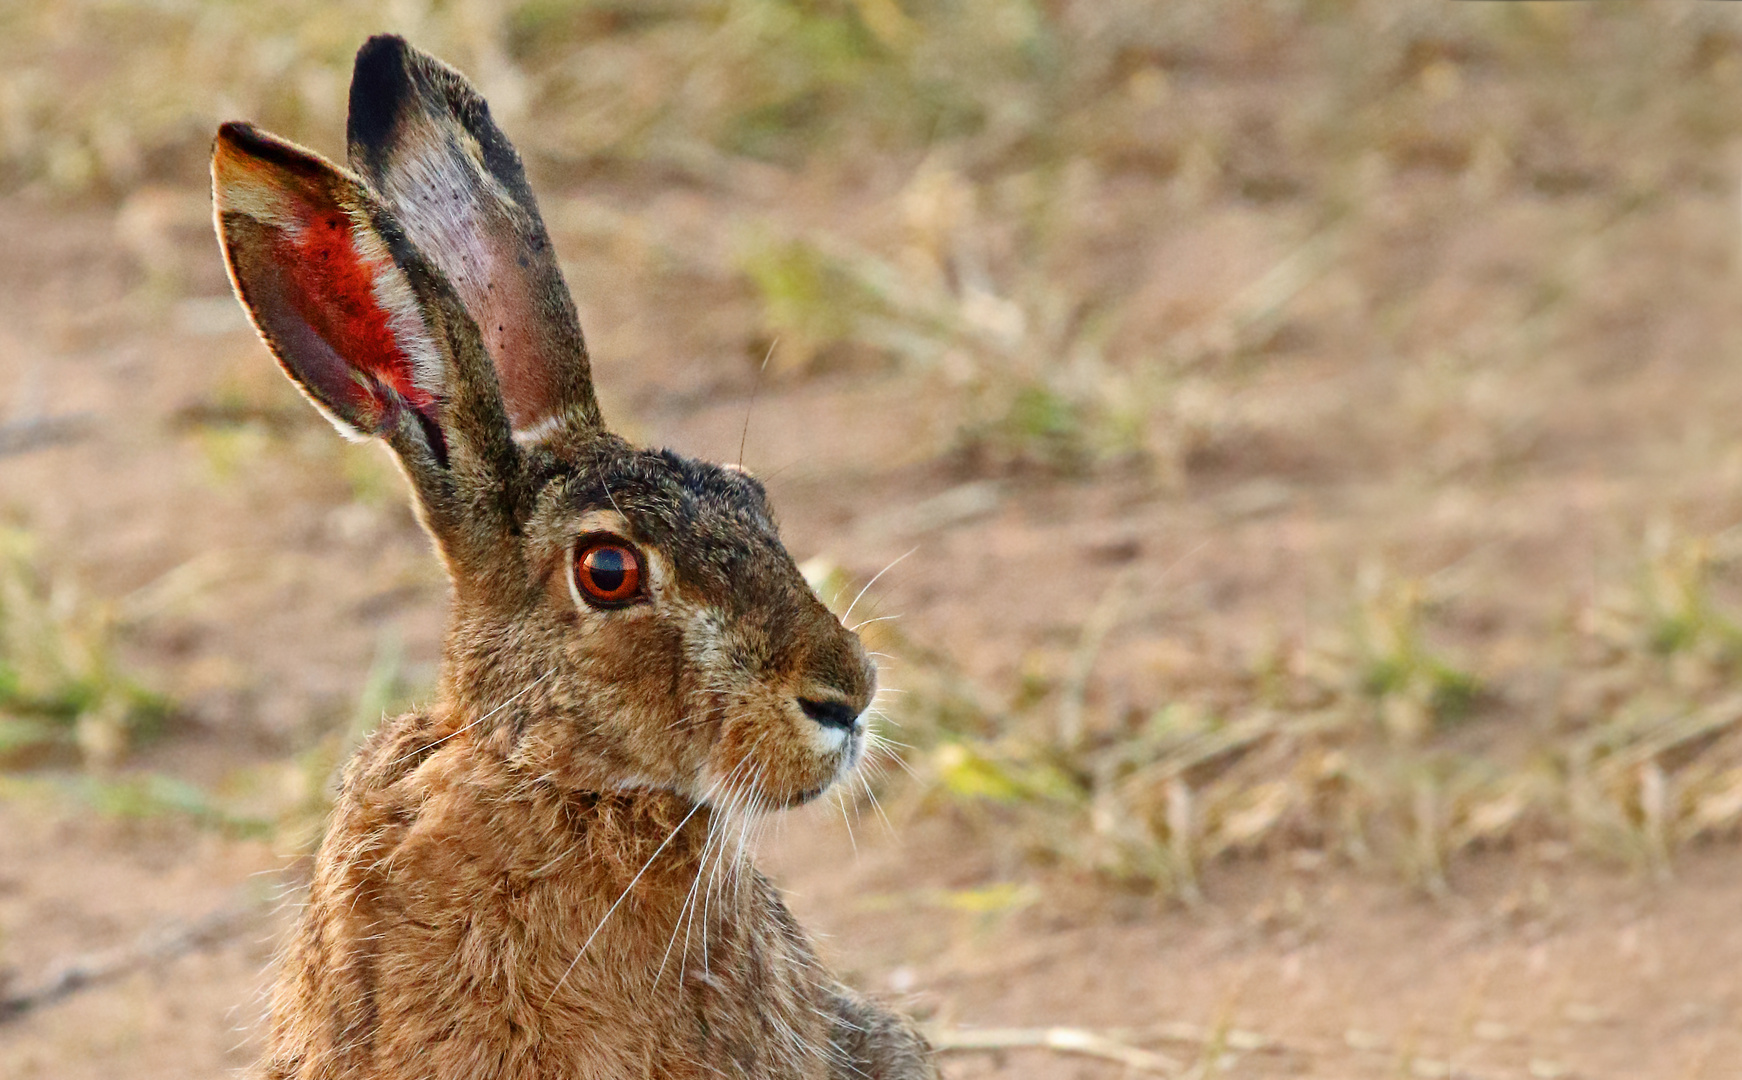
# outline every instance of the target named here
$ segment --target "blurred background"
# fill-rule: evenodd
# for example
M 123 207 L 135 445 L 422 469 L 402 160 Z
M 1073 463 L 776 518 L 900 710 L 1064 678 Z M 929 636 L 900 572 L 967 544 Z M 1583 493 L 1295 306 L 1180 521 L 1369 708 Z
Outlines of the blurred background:
M 763 857 L 847 978 L 904 1004 L 936 1031 L 949 1076 L 1720 1077 L 1742 1047 L 1742 279 L 1742 9 L 1722 3 L 1453 3 L 1436 0 L 596 0 L 7 0 L 0 21 L 0 1077 L 219 1077 L 252 1060 L 271 945 L 284 930 L 343 755 L 376 721 L 431 694 L 446 587 L 385 452 L 340 441 L 279 374 L 231 298 L 211 232 L 205 161 L 216 124 L 244 117 L 341 159 L 350 56 L 368 34 L 393 29 L 470 74 L 525 157 L 587 330 L 608 422 L 638 441 L 747 465 L 768 481 L 790 546 L 826 599 L 859 601 L 891 695 L 886 730 L 902 746 L 850 790 L 787 818 Z

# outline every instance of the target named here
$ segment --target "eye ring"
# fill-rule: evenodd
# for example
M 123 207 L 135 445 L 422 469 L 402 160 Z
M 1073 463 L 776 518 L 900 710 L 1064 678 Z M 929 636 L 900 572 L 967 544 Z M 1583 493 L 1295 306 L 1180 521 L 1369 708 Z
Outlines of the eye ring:
M 633 546 L 620 538 L 607 534 L 582 537 L 576 543 L 570 569 L 571 578 L 578 596 L 592 606 L 600 608 L 617 608 L 645 599 L 644 581 L 646 577 L 643 558 Z

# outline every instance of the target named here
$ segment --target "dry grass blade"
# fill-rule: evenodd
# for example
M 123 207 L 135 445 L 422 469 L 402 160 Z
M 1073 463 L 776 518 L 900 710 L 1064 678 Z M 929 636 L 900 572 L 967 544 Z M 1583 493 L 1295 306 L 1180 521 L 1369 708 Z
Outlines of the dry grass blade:
M 1238 293 L 1193 333 L 1182 335 L 1182 352 L 1194 362 L 1234 352 L 1245 343 L 1262 337 L 1273 330 L 1285 315 L 1290 302 L 1329 271 L 1340 253 L 1344 238 L 1339 230 L 1329 229 L 1313 236 Z
M 1132 573 L 1128 570 L 1116 577 L 1106 589 L 1083 627 L 1070 672 L 1064 686 L 1059 710 L 1058 737 L 1062 746 L 1074 746 L 1082 737 L 1083 715 L 1088 685 L 1103 643 L 1116 624 L 1129 589 Z

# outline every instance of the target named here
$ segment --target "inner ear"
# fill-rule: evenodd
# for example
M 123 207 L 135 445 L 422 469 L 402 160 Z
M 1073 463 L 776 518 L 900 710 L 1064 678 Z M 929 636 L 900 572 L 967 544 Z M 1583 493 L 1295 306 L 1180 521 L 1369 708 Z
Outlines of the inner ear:
M 392 435 L 407 421 L 438 458 L 446 458 L 438 416 L 446 367 L 422 303 L 392 252 L 392 222 L 356 180 L 310 152 L 240 123 L 221 128 L 213 155 L 214 201 L 220 239 L 235 288 L 259 331 L 285 372 L 342 431 L 354 437 Z

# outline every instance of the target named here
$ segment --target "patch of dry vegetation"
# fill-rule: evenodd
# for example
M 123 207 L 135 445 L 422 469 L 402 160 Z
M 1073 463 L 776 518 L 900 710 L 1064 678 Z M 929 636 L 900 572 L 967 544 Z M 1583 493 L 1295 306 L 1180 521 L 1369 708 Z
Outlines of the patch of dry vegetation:
M 167 714 L 167 704 L 138 683 L 116 659 L 117 620 L 113 612 L 80 589 L 67 575 L 51 573 L 28 534 L 16 528 L 0 528 L 0 766 L 70 757 L 101 765 L 113 764 L 135 743 L 160 729 Z
M 1285 854 L 1309 872 L 1327 860 L 1394 871 L 1432 892 L 1444 891 L 1450 861 L 1476 850 L 1521 850 L 1555 863 L 1577 851 L 1665 873 L 1683 845 L 1742 836 L 1742 716 L 1736 610 L 1715 604 L 1711 581 L 1736 555 L 1715 556 L 1709 541 L 1658 539 L 1635 587 L 1606 586 L 1531 657 L 1555 684 L 1544 702 L 1510 699 L 1504 681 L 1461 666 L 1429 644 L 1436 604 L 1424 582 L 1372 576 L 1360 582 L 1347 626 L 1251 655 L 1241 667 L 1218 669 L 1209 659 L 1163 703 L 1085 722 L 1082 679 L 1024 688 L 1006 705 L 939 666 L 914 677 L 915 700 L 898 708 L 925 749 L 913 756 L 922 799 L 947 805 L 993 837 L 1046 862 L 1091 867 L 1117 880 L 1152 884 L 1195 898 L 1201 867 L 1217 859 Z M 1096 643 L 1090 627 L 1077 660 L 1088 672 Z M 1533 705 L 1549 711 L 1543 718 L 1520 715 Z
M 355 43 L 383 27 L 408 33 L 476 78 L 549 191 L 589 181 L 732 195 L 706 236 L 679 235 L 657 212 L 549 199 L 553 227 L 618 245 L 623 273 L 640 282 L 696 281 L 695 319 L 753 365 L 772 350 L 775 379 L 896 372 L 944 416 L 920 456 L 958 482 L 1125 485 L 1147 499 L 1231 499 L 1227 530 L 1315 485 L 1352 505 L 1374 490 L 1411 507 L 1451 491 L 1477 507 L 1512 497 L 1556 454 L 1606 462 L 1603 427 L 1640 401 L 1629 363 L 1673 345 L 1640 315 L 1667 287 L 1630 274 L 1622 258 L 1692 203 L 1731 197 L 1730 148 L 1742 133 L 1742 24 L 1722 5 L 1411 4 L 1331 0 L 1204 5 L 963 0 L 673 0 L 659 3 L 28 0 L 0 11 L 0 183 L 38 198 L 129 200 L 143 183 L 197 183 L 214 124 L 241 115 L 332 153 Z M 1122 701 L 1097 689 L 1110 669 L 1145 663 L 1132 610 L 1166 573 L 1152 550 L 1113 577 L 1071 641 L 1037 644 L 1024 672 L 972 675 L 881 623 L 867 632 L 914 661 L 895 705 L 919 779 L 900 798 L 969 819 L 1011 850 L 1190 895 L 1213 859 L 1267 854 L 1388 866 L 1435 890 L 1460 852 L 1522 846 L 1547 859 L 1586 849 L 1662 870 L 1678 846 L 1742 832 L 1742 634 L 1730 493 L 1632 537 L 1586 587 L 1520 598 L 1521 575 L 1462 567 L 1477 544 L 1448 525 L 1429 556 L 1398 555 L 1415 533 L 1351 540 L 1341 599 L 1306 628 L 1192 639 L 1187 662 L 1151 665 Z M 337 734 L 306 760 L 324 770 L 345 743 Z M 1692 507 L 1736 470 L 1679 496 Z M 1556 413 L 1555 402 L 1582 394 L 1579 416 Z

